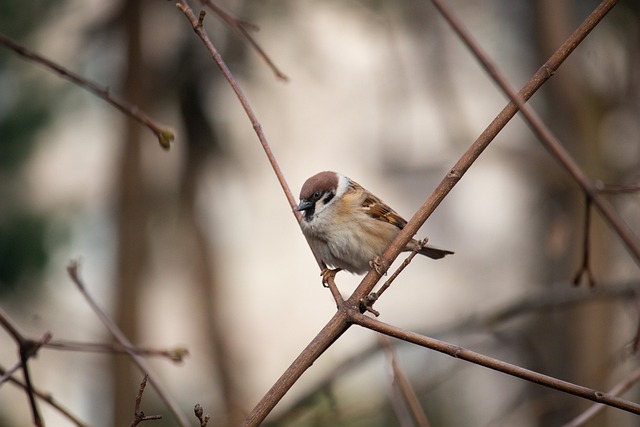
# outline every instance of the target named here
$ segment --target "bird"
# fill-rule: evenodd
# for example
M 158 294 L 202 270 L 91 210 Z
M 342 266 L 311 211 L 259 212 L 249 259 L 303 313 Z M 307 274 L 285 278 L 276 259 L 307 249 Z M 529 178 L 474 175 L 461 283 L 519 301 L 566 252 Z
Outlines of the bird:
M 365 274 L 372 266 L 380 273 L 378 259 L 396 236 L 408 223 L 404 219 L 380 199 L 357 183 L 341 173 L 330 171 L 322 171 L 307 179 L 301 188 L 297 210 L 302 213 L 300 224 L 302 231 L 314 253 L 327 267 L 321 274 L 325 285 L 330 275 L 334 277 L 337 272 L 343 270 L 358 275 Z M 455 252 L 424 244 L 415 239 L 411 239 L 402 251 L 414 251 L 433 259 L 440 259 Z

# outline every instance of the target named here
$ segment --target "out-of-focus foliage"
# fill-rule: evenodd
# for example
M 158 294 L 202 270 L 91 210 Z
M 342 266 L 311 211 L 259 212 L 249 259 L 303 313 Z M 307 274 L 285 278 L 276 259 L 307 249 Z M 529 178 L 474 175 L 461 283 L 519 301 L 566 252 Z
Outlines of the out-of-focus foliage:
M 23 70 L 34 65 L 19 59 L 14 52 L 2 47 L 0 51 L 0 133 L 0 294 L 16 289 L 21 280 L 38 274 L 46 264 L 45 238 L 48 220 L 43 214 L 32 211 L 25 200 L 21 172 L 34 147 L 35 135 L 52 117 L 59 99 L 56 93 L 48 93 L 44 85 L 25 77 Z M 49 16 L 50 12 L 61 6 L 63 1 L 47 1 L 25 2 L 17 0 L 5 0 L 0 5 L 0 32 L 20 43 L 27 45 L 29 38 Z

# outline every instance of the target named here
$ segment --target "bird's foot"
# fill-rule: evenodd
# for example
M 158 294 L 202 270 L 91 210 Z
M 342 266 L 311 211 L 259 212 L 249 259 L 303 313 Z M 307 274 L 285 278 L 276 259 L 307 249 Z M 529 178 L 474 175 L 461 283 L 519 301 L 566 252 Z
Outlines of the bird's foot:
M 324 287 L 328 287 L 328 283 L 329 279 L 335 279 L 336 274 L 340 271 L 341 271 L 341 268 L 332 269 L 328 268 L 326 268 L 321 271 L 322 281 L 322 283 Z
M 380 275 L 386 275 L 386 269 L 383 265 L 379 256 L 375 256 L 369 263 L 370 267 L 371 267 Z

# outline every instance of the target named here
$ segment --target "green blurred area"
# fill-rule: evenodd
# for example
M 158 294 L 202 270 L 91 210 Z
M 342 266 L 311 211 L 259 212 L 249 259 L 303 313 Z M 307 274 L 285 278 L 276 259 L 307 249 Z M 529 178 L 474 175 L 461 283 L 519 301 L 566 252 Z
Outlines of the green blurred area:
M 34 148 L 37 133 L 53 119 L 58 98 L 40 82 L 25 77 L 25 70 L 36 65 L 25 61 L 4 46 L 0 46 L 0 255 L 0 296 L 24 290 L 23 281 L 38 282 L 29 280 L 38 276 L 46 265 L 48 258 L 45 240 L 49 223 L 47 215 L 33 210 L 26 201 L 22 172 Z M 30 37 L 34 35 L 41 24 L 49 19 L 52 11 L 58 9 L 64 2 L 60 0 L 41 2 L 26 2 L 14 0 L 5 0 L 0 5 L 0 32 L 21 44 L 28 46 Z

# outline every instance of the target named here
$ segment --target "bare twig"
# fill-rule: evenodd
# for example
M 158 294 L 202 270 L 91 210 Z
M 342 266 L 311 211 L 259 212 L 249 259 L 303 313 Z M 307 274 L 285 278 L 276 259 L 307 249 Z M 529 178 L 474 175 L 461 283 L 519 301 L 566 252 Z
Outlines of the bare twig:
M 606 405 L 598 403 L 589 407 L 588 409 L 578 416 L 564 425 L 563 427 L 577 427 L 583 425 L 594 417 L 599 413 L 606 408 Z M 636 369 L 626 378 L 625 378 L 608 391 L 608 394 L 615 396 L 619 396 L 628 390 L 640 380 L 640 369 Z
M 137 394 L 135 400 L 134 414 L 134 418 L 129 427 L 134 427 L 144 421 L 157 420 L 163 419 L 161 415 L 146 416 L 140 408 L 143 394 L 148 379 L 148 375 L 145 375 L 141 383 Z
M 586 277 L 588 283 L 591 288 L 595 287 L 595 281 L 590 262 L 590 240 L 591 208 L 592 202 L 589 196 L 585 195 L 585 216 L 583 230 L 582 260 L 581 265 L 572 280 L 573 285 L 576 286 L 580 285 L 583 277 Z
M 51 394 L 49 393 L 42 392 L 34 388 L 33 392 L 37 398 L 41 399 L 55 409 L 74 424 L 79 427 L 87 427 L 87 425 L 76 417 L 72 413 L 55 401 Z M 26 390 L 26 385 L 22 382 L 15 378 L 10 376 L 8 379 L 9 382 L 25 390 Z M 0 374 L 4 376 L 8 371 L 4 370 L 4 368 L 0 367 Z
M 640 404 L 625 400 L 604 392 L 595 390 L 539 373 L 480 354 L 453 344 L 448 343 L 395 327 L 366 316 L 355 310 L 349 310 L 348 315 L 351 322 L 383 334 L 425 347 L 481 366 L 501 372 L 560 391 L 614 407 L 636 414 L 640 414 Z
M 201 40 L 222 72 L 231 87 L 246 113 L 260 142 L 270 164 L 276 176 L 295 217 L 299 224 L 302 217 L 297 208 L 297 204 L 288 184 L 276 159 L 259 121 L 240 87 L 234 78 L 223 59 L 211 41 L 203 27 L 202 22 L 204 16 L 201 12 L 200 18 L 196 18 L 195 13 L 186 0 L 178 0 L 176 7 L 182 11 L 191 24 L 194 30 Z M 321 271 L 325 269 L 326 265 L 320 260 L 318 256 L 314 253 L 315 258 Z M 339 306 L 343 297 L 337 298 L 337 294 L 333 293 L 336 302 Z
M 600 181 L 596 181 L 594 184 L 596 190 L 601 194 L 622 195 L 640 192 L 640 185 L 636 184 L 606 184 Z
M 169 149 L 171 143 L 175 137 L 174 131 L 167 127 L 158 124 L 136 106 L 117 99 L 112 96 L 108 87 L 104 87 L 87 79 L 30 50 L 12 40 L 6 36 L 0 33 L 0 43 L 13 51 L 23 58 L 41 65 L 54 72 L 63 78 L 90 92 L 109 103 L 125 114 L 141 123 L 151 130 L 156 136 L 162 148 Z
M 429 427 L 430 424 L 424 412 L 417 396 L 411 384 L 398 363 L 393 349 L 387 337 L 381 334 L 380 339 L 381 345 L 387 356 L 390 361 L 395 381 L 410 409 L 418 426 L 423 427 Z
M 71 279 L 90 306 L 104 325 L 114 337 L 122 346 L 139 369 L 148 376 L 151 383 L 161 399 L 173 414 L 175 418 L 182 427 L 189 427 L 189 421 L 180 410 L 178 405 L 170 396 L 162 385 L 154 372 L 149 365 L 146 360 L 130 350 L 133 346 L 118 327 L 97 304 L 88 292 L 79 274 L 79 266 L 78 262 L 74 261 L 66 268 Z
M 540 118 L 524 102 L 529 98 L 521 92 L 517 94 L 506 79 L 461 23 L 440 0 L 431 0 L 436 7 L 458 35 L 506 95 L 510 98 L 513 105 L 517 107 L 529 125 L 531 129 L 543 145 L 571 176 L 600 212 L 605 220 L 621 239 L 639 266 L 640 264 L 640 242 L 629 227 L 624 222 L 606 199 L 602 196 L 597 188 Z M 579 28 L 580 38 L 575 40 L 569 39 L 563 45 L 570 53 L 601 19 L 617 4 L 619 0 L 604 0 Z M 548 67 L 546 70 L 550 77 L 556 68 Z
M 228 13 L 210 0 L 201 0 L 202 4 L 207 6 L 227 24 L 239 37 L 247 42 L 267 64 L 278 78 L 286 82 L 290 79 L 280 70 L 266 53 L 249 33 L 248 30 L 254 31 L 258 31 L 259 27 L 252 23 L 238 19 Z
M 509 104 L 505 107 L 462 156 L 439 185 L 396 237 L 380 258 L 381 265 L 390 266 L 412 237 L 443 200 L 495 137 L 514 116 L 523 104 L 523 100 L 528 100 L 552 75 L 579 44 L 604 17 L 617 1 L 606 0 L 597 7 L 574 32 L 539 69 Z M 372 268 L 346 303 L 352 305 L 357 305 L 370 293 L 384 271 L 378 272 Z M 490 72 L 498 74 L 491 61 L 483 62 Z M 475 42 L 470 38 L 465 41 L 471 40 L 475 47 Z M 612 217 L 616 217 L 615 212 Z
M 50 340 L 52 336 L 50 332 L 45 332 L 40 340 L 36 341 L 26 338 L 19 332 L 17 327 L 4 310 L 0 309 L 0 325 L 12 336 L 18 347 L 20 360 L 19 365 L 16 365 L 15 370 L 21 367 L 23 372 L 25 386 L 24 388 L 27 394 L 30 405 L 34 425 L 39 426 L 44 425 L 36 402 L 33 385 L 31 380 L 30 371 L 28 367 L 28 360 L 36 355 L 41 346 Z
M 420 249 L 428 242 L 426 238 L 419 242 L 419 243 L 416 247 L 394 272 L 385 282 L 377 292 L 376 295 L 376 299 L 380 297 L 390 286 L 393 282 L 399 275 L 410 263 L 417 254 Z
M 53 340 L 44 345 L 47 348 L 56 350 L 86 352 L 105 353 L 122 353 L 126 354 L 130 351 L 138 355 L 146 357 L 163 357 L 168 359 L 175 363 L 183 363 L 185 358 L 190 355 L 188 349 L 181 347 L 177 347 L 173 349 L 158 349 L 139 347 L 134 347 L 126 349 L 119 343 L 110 344 L 102 343 L 79 342 L 62 340 Z

